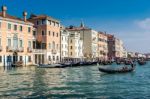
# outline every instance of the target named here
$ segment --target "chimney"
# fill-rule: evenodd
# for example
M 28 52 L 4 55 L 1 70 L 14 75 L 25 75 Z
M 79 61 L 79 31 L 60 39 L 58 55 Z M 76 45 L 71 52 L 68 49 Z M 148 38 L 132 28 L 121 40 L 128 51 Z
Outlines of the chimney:
M 2 16 L 5 17 L 6 17 L 7 6 L 6 8 L 6 6 L 2 6 L 1 10 L 2 8 Z
M 27 12 L 24 11 L 23 14 L 24 19 L 23 17 L 25 23 L 27 20 Z

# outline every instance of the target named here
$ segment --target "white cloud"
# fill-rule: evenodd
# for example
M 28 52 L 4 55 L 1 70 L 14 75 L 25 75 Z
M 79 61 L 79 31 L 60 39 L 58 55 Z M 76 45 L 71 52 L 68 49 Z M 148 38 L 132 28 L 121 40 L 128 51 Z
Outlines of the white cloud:
M 150 18 L 145 18 L 147 19 L 141 20 L 136 22 L 140 28 L 141 27 L 143 29 L 150 30 Z

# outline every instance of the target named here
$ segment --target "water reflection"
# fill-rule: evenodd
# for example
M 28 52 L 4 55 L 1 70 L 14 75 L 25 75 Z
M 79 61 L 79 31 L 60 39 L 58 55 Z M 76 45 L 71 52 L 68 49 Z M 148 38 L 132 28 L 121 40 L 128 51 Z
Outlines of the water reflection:
M 0 68 L 0 98 L 12 98 L 10 99 L 19 98 L 42 98 L 40 99 L 47 98 L 100 98 L 146 98 L 149 96 L 150 86 L 149 87 L 150 82 L 149 77 L 150 79 L 150 68 L 148 63 L 146 66 L 137 66 L 136 71 L 132 73 L 122 74 L 108 74 L 100 73 L 97 66 L 87 67 L 69 68 L 51 69 L 37 68 L 33 66 L 29 67 L 13 68 Z M 137 94 L 136 96 L 134 95 Z

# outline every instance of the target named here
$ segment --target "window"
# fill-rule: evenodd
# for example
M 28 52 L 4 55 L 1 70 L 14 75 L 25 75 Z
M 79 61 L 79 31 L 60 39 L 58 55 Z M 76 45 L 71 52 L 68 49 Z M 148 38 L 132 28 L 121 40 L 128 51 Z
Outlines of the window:
M 22 56 L 20 56 L 20 61 L 23 61 Z
M 31 41 L 28 41 L 28 47 L 31 48 Z
M 54 50 L 55 48 L 55 42 L 53 40 L 52 47 Z
M 59 49 L 59 45 L 57 43 L 57 49 Z
M 72 40 L 70 40 L 70 43 L 72 43 Z
M 57 32 L 57 36 L 58 38 L 58 34 Z
M 49 20 L 49 25 L 51 25 L 51 20 Z
M 54 31 L 53 33 L 53 37 L 55 35 Z
M 59 60 L 59 56 L 57 56 L 57 62 Z
M 2 56 L 0 56 L 0 64 L 2 61 Z
M 45 19 L 42 19 L 42 24 L 46 23 L 45 22 Z
M 55 61 L 55 56 L 53 56 L 53 61 Z
M 11 30 L 11 25 L 12 24 L 8 23 L 8 29 Z
M 33 36 L 36 36 L 36 31 L 33 31 Z
M 7 41 L 9 48 L 11 45 L 11 39 L 8 39 L 8 43 Z
M 45 35 L 45 33 L 42 29 L 42 35 Z
M 70 49 L 74 48 L 72 47 L 71 45 Z
M 28 56 L 28 62 L 31 62 L 31 56 Z
M 29 26 L 28 28 L 28 32 L 30 33 L 31 32 L 31 28 Z
M 20 47 L 23 47 L 23 42 L 24 41 L 20 40 Z
M 0 23 L 0 29 L 1 27 L 1 21 Z
M 39 21 L 37 21 L 37 25 L 39 25 Z
M 51 33 L 49 30 L 49 37 Z
M 63 42 L 63 38 L 62 36 L 62 40 Z
M 14 29 L 16 32 L 17 28 L 17 25 L 14 25 Z
M 20 26 L 20 31 L 22 31 L 22 26 Z
M 51 43 L 49 43 L 49 49 L 51 49 Z
M 51 61 L 51 56 L 49 56 L 49 61 Z
M 70 54 L 72 57 L 72 52 Z

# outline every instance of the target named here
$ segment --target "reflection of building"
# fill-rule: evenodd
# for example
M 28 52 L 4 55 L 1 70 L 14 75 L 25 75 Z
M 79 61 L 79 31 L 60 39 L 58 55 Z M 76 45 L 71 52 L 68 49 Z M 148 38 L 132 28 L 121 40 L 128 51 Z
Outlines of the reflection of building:
M 107 34 L 102 32 L 99 32 L 98 35 L 98 55 L 99 59 L 103 59 L 101 60 L 106 59 L 107 59 L 108 49 L 107 36 Z
M 61 30 L 61 61 L 63 62 L 68 60 L 69 54 L 68 52 L 69 48 L 68 50 L 69 46 L 68 48 L 69 44 L 68 46 L 69 40 L 69 32 L 62 27 Z
M 33 43 L 37 46 L 35 46 L 36 51 L 32 54 L 34 54 L 35 63 L 56 63 L 60 61 L 60 22 L 57 20 L 48 16 L 44 15 L 34 15 L 32 14 L 28 20 L 34 23 L 34 25 L 36 29 L 35 33 L 36 39 L 37 40 Z
M 71 32 L 69 36 L 69 44 L 68 42 L 69 48 L 68 47 L 69 51 L 69 58 L 73 60 L 74 61 L 80 61 L 83 57 L 82 49 L 83 45 L 82 46 L 83 42 L 80 38 L 80 33 L 76 32 Z
M 111 58 L 123 58 L 124 56 L 125 50 L 123 44 L 123 42 L 119 39 L 117 38 L 113 35 L 108 34 L 107 37 L 108 35 L 108 51 L 109 49 L 108 57 Z
M 0 12 L 0 64 L 1 66 L 5 66 L 12 63 L 12 62 L 14 63 L 18 61 L 23 61 L 23 64 L 26 65 L 32 64 L 33 57 L 32 56 L 32 47 L 33 35 L 32 37 L 33 24 L 31 22 L 27 21 L 26 16 L 27 16 L 27 12 L 23 12 L 23 19 L 18 18 L 10 15 L 5 11 L 7 11 L 7 7 L 3 6 L 2 8 L 2 12 Z
M 97 50 L 97 43 L 98 39 L 97 38 L 98 32 L 89 28 L 85 27 L 83 23 L 82 22 L 80 27 L 69 26 L 71 27 L 65 28 L 70 32 L 74 32 L 72 33 L 76 32 L 80 33 L 80 37 L 83 41 L 83 54 L 85 58 L 89 58 L 94 59 L 98 57 Z

